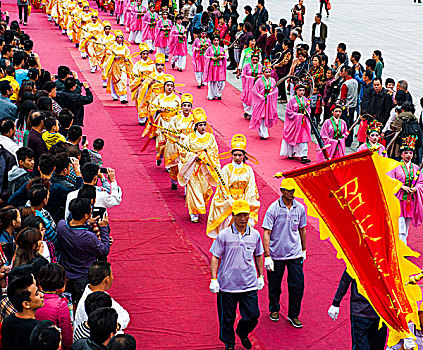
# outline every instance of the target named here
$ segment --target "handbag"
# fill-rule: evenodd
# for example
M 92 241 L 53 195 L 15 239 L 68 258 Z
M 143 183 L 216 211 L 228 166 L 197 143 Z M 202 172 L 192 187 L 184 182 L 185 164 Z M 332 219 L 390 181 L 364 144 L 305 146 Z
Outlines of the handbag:
M 297 11 L 298 17 L 298 19 L 301 23 L 303 19 L 302 12 L 301 11 Z
M 329 0 L 327 2 L 327 9 L 330 10 L 331 10 L 331 4 Z

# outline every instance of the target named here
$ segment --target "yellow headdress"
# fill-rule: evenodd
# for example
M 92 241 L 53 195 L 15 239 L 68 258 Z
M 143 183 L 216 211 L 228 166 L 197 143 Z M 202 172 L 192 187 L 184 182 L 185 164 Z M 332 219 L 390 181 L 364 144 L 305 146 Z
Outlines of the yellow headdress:
M 111 27 L 111 25 L 109 21 L 103 21 L 103 28 L 108 27 L 112 28 Z
M 92 9 L 91 12 L 91 17 L 96 16 L 94 17 L 98 17 L 98 11 L 94 9 Z
M 246 137 L 242 134 L 236 134 L 232 137 L 231 144 L 231 151 L 227 152 L 220 153 L 219 158 L 220 159 L 227 159 L 232 157 L 232 153 L 237 150 L 244 152 L 248 159 L 250 159 L 252 163 L 258 165 L 259 161 L 253 156 L 246 151 L 246 146 L 247 142 Z
M 194 116 L 194 125 L 203 122 L 207 122 L 207 117 L 205 112 L 203 108 L 199 107 L 197 108 L 196 108 L 192 111 Z
M 181 106 L 184 103 L 190 103 L 192 106 L 193 102 L 193 97 L 192 95 L 188 93 L 184 93 L 181 97 Z
M 144 51 L 149 51 L 149 48 L 147 44 L 145 43 L 140 43 L 139 46 L 140 54 Z
M 82 5 L 83 3 L 83 7 L 89 7 L 89 3 L 87 1 L 83 1 Z
M 122 36 L 124 36 L 122 31 L 120 30 L 115 30 L 115 34 L 116 38 L 120 36 L 124 37 Z
M 250 206 L 248 202 L 244 200 L 235 200 L 232 205 L 232 211 L 234 215 L 237 215 L 241 213 L 245 213 L 249 214 L 250 212 Z
M 158 64 L 165 64 L 165 55 L 162 53 L 156 53 L 155 58 L 155 63 Z
M 175 83 L 175 79 L 173 75 L 169 74 L 165 74 L 164 77 L 164 84 L 167 84 L 165 83 L 170 82 Z

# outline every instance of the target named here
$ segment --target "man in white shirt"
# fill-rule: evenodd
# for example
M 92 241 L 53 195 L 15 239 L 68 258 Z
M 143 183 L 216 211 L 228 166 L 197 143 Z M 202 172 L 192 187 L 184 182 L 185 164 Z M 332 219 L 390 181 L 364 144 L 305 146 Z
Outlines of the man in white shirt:
M 99 187 L 95 187 L 97 188 L 95 207 L 110 208 L 120 204 L 122 200 L 122 193 L 121 189 L 118 185 L 115 178 L 115 172 L 112 168 L 107 168 L 107 174 L 109 178 L 110 182 L 110 193 Z M 96 186 L 98 181 L 99 173 L 100 170 L 97 164 L 91 163 L 85 163 L 81 170 L 82 177 L 85 184 Z M 69 205 L 72 200 L 73 199 L 77 198 L 79 190 L 76 190 L 69 193 L 66 200 L 65 219 L 67 219 L 70 213 L 69 209 Z
M 8 151 L 16 157 L 16 153 L 19 148 L 18 144 L 17 143 L 13 141 L 14 135 L 15 137 L 16 127 L 14 121 L 8 118 L 0 120 L 0 144 Z
M 74 325 L 74 329 L 77 329 L 78 325 L 88 320 L 88 317 L 85 310 L 85 301 L 88 295 L 94 292 L 99 292 L 97 291 L 105 292 L 111 288 L 113 283 L 113 276 L 110 262 L 99 261 L 93 263 L 90 267 L 88 273 L 88 278 L 89 282 L 86 286 L 82 296 L 78 303 L 75 314 Z M 118 303 L 112 298 L 112 308 L 115 309 L 118 314 L 118 320 L 119 330 L 123 330 L 128 326 L 130 319 L 129 313 Z
M 293 57 L 296 57 L 297 47 L 299 44 L 303 43 L 302 39 L 299 36 L 299 32 L 296 30 L 292 30 L 290 34 L 290 40 L 293 41 L 294 44 L 293 49 Z

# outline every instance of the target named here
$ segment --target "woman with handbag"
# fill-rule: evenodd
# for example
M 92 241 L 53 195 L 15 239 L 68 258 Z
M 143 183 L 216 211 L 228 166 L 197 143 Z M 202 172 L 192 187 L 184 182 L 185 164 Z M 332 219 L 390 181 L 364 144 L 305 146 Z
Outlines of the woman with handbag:
M 24 25 L 25 26 L 27 25 L 28 15 L 28 9 L 29 1 L 27 0 L 17 0 L 17 3 L 19 11 L 19 23 Z M 22 22 L 22 18 L 23 16 L 23 20 Z
M 327 15 L 328 18 L 329 16 L 329 10 L 331 9 L 331 5 L 330 0 L 319 0 L 320 2 L 320 11 L 318 12 L 322 13 L 323 7 L 324 5 Z
M 293 9 L 292 10 L 292 20 L 294 20 L 297 26 L 302 27 L 304 24 L 305 11 L 305 7 L 303 4 L 303 0 L 299 0 L 299 3 L 295 5 Z

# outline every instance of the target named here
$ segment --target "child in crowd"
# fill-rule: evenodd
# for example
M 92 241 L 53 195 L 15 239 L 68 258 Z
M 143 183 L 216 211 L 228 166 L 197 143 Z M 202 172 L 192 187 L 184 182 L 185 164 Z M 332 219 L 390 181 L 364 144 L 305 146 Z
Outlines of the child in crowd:
M 96 139 L 95 139 L 93 143 L 93 149 L 88 151 L 92 162 L 96 164 L 101 167 L 103 164 L 102 157 L 99 152 L 100 152 L 103 150 L 104 146 L 104 140 L 100 138 Z
M 48 150 L 55 144 L 60 141 L 66 142 L 66 141 L 65 137 L 61 134 L 59 132 L 59 123 L 57 118 L 55 117 L 48 117 L 45 121 L 44 123 L 46 130 L 42 135 L 42 137 L 46 145 Z
M 314 87 L 313 93 L 310 97 L 311 105 L 311 116 L 313 121 L 318 125 L 320 124 L 320 118 L 322 111 L 322 96 L 319 92 L 317 87 Z
M 390 78 L 387 78 L 385 81 L 385 87 L 388 93 L 389 94 L 394 97 L 395 95 L 395 83 L 394 79 Z

